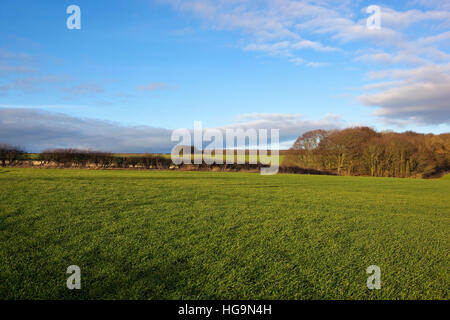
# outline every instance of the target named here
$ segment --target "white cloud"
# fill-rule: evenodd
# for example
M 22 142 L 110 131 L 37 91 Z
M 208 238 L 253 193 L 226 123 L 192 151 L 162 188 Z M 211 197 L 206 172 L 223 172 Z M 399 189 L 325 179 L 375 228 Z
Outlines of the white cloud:
M 0 48 L 0 59 L 9 60 L 18 60 L 27 61 L 32 60 L 32 58 L 30 54 L 24 53 L 13 52 L 5 49 Z
M 87 148 L 112 152 L 169 152 L 176 143 L 170 140 L 172 130 L 163 128 L 156 128 L 148 126 L 124 126 L 108 121 L 92 119 L 80 118 L 59 113 L 44 111 L 40 109 L 8 106 L 7 108 L 0 108 L 0 143 L 6 143 L 23 146 L 29 151 L 38 152 L 48 148 Z M 308 120 L 299 115 L 281 114 L 260 114 L 256 113 L 240 115 L 229 125 L 217 128 L 221 130 L 229 129 L 280 129 L 280 143 L 293 140 L 306 131 L 319 128 L 328 129 L 343 127 L 345 123 L 339 116 L 329 115 L 319 120 Z
M 446 81 L 450 70 L 450 63 L 438 65 L 434 64 L 428 64 L 428 65 L 413 69 L 390 69 L 381 71 L 369 72 L 369 79 L 392 78 L 401 79 L 409 82 L 416 81 Z
M 50 84 L 60 83 L 64 82 L 67 78 L 66 76 L 54 75 L 46 75 L 42 76 L 36 76 L 17 78 L 14 80 L 0 86 L 0 94 L 5 94 L 11 91 L 20 91 L 24 92 L 35 91 L 43 91 L 44 89 L 43 85 Z
M 21 65 L 1 64 L 0 65 L 0 74 L 14 74 L 31 73 L 36 71 L 35 69 L 27 66 Z
M 271 55 L 280 55 L 291 56 L 291 43 L 288 41 L 281 41 L 283 42 L 271 43 L 253 43 L 248 45 L 244 47 L 244 51 L 258 51 L 265 52 Z
M 23 108 L 0 108 L 0 136 L 3 142 L 23 146 L 29 151 L 34 151 L 38 152 L 48 148 L 87 148 L 113 152 L 148 152 L 162 150 L 169 151 L 171 130 L 144 126 L 136 127 L 126 127 L 108 121 L 80 118 L 58 113 L 53 113 L 37 109 Z
M 343 50 L 347 44 L 358 42 L 363 49 L 355 54 L 353 61 L 362 63 L 369 62 L 384 66 L 400 66 L 404 68 L 384 70 L 378 67 L 376 71 L 370 73 L 371 80 L 386 78 L 383 82 L 365 85 L 364 90 L 382 90 L 376 93 L 368 92 L 360 95 L 359 100 L 367 105 L 378 107 L 376 114 L 387 120 L 394 118 L 415 122 L 440 123 L 448 121 L 448 105 L 445 101 L 448 90 L 448 71 L 444 70 L 450 58 L 448 52 L 450 6 L 448 0 L 415 0 L 412 4 L 420 4 L 429 8 L 398 11 L 386 6 L 381 7 L 381 29 L 368 29 L 366 25 L 367 17 L 366 8 L 361 6 L 362 1 L 288 0 L 253 1 L 237 0 L 222 1 L 202 0 L 160 0 L 183 12 L 196 15 L 213 28 L 242 31 L 248 42 L 242 47 L 246 51 L 261 51 L 273 56 L 283 56 L 296 65 L 315 67 L 326 65 L 326 63 L 310 61 L 296 54 L 301 50 L 313 50 L 326 54 L 338 51 L 348 55 L 349 51 Z M 419 34 L 415 31 L 422 26 L 425 30 Z
M 223 127 L 220 129 L 234 129 L 241 128 L 245 130 L 250 129 L 280 129 L 280 140 L 284 141 L 294 139 L 307 131 L 315 129 L 335 129 L 344 127 L 347 123 L 338 115 L 327 115 L 323 118 L 319 120 L 311 120 L 305 119 L 302 115 L 294 114 L 259 113 L 253 113 L 249 114 L 244 114 L 237 116 L 232 124 Z
M 375 79 L 387 78 L 397 80 L 373 84 L 371 88 L 379 88 L 384 90 L 371 94 L 364 94 L 359 97 L 360 101 L 369 106 L 377 107 L 375 114 L 387 121 L 398 120 L 408 120 L 413 122 L 429 124 L 445 124 L 450 123 L 450 64 L 444 65 L 429 65 L 415 69 L 399 70 L 390 70 L 370 73 L 370 78 Z
M 340 49 L 328 46 L 323 46 L 320 42 L 316 42 L 308 40 L 303 40 L 293 43 L 291 47 L 294 49 L 311 49 L 322 52 L 328 52 L 339 51 Z
M 328 63 L 316 62 L 308 62 L 306 65 L 306 66 L 316 68 L 321 67 L 325 67 L 329 65 Z
M 428 62 L 426 59 L 418 57 L 417 55 L 411 54 L 407 52 L 400 52 L 392 54 L 393 53 L 380 52 L 376 52 L 378 53 L 373 53 L 363 54 L 357 57 L 356 57 L 355 61 L 373 62 L 377 63 L 388 64 L 401 64 L 410 65 L 425 64 Z
M 450 21 L 450 12 L 439 10 L 422 11 L 418 10 L 398 11 L 382 6 L 382 29 L 367 29 L 366 24 L 367 17 L 355 21 L 352 11 L 359 2 L 274 0 L 253 2 L 240 0 L 226 1 L 194 0 L 159 0 L 165 3 L 169 3 L 178 10 L 195 14 L 204 19 L 214 28 L 223 29 L 236 29 L 242 31 L 251 38 L 257 40 L 243 46 L 245 51 L 265 51 L 271 55 L 292 56 L 294 50 L 311 49 L 322 52 L 332 52 L 341 50 L 335 46 L 326 45 L 319 41 L 305 38 L 308 36 L 317 38 L 317 35 L 328 35 L 328 41 L 338 41 L 342 43 L 357 41 L 370 41 L 380 47 L 389 47 L 398 48 L 404 51 L 414 49 L 415 45 L 410 44 L 407 36 L 397 29 L 404 29 L 420 22 L 429 21 L 441 22 Z M 411 61 L 421 59 L 412 57 L 413 53 L 404 52 L 397 57 L 398 61 L 404 59 Z M 364 14 L 366 8 L 359 8 Z M 322 37 L 321 41 L 327 38 Z
M 382 22 L 383 26 L 387 26 L 396 29 L 400 29 L 409 27 L 414 24 L 425 21 L 446 21 L 450 20 L 450 12 L 439 10 L 426 11 L 416 10 L 410 10 L 402 12 L 396 11 L 390 8 L 382 7 Z
M 413 0 L 412 3 L 415 4 L 420 4 L 427 7 L 439 9 L 450 10 L 450 0 Z
M 418 39 L 418 43 L 425 45 L 432 44 L 437 42 L 446 41 L 450 40 L 450 31 L 446 31 L 437 35 L 422 37 Z
M 326 45 L 316 40 L 306 39 L 297 30 L 296 25 L 310 13 L 316 15 L 333 11 L 315 5 L 287 0 L 280 0 L 256 2 L 248 1 L 219 1 L 197 0 L 160 0 L 160 2 L 168 3 L 178 10 L 199 16 L 205 20 L 212 28 L 229 30 L 230 29 L 242 31 L 250 39 L 249 43 L 243 46 L 244 51 L 258 51 L 265 52 L 270 55 L 276 55 L 292 57 L 295 51 L 302 50 L 313 50 L 325 53 L 339 51 L 340 49 L 332 46 Z
M 162 82 L 152 82 L 143 85 L 139 85 L 137 88 L 138 91 L 156 91 L 160 90 L 171 89 L 175 88 L 175 87 L 166 83 Z
M 83 95 L 96 93 L 100 93 L 104 92 L 104 88 L 103 88 L 96 84 L 90 83 L 84 83 L 76 86 L 67 88 L 63 88 L 62 91 L 70 94 L 78 96 Z

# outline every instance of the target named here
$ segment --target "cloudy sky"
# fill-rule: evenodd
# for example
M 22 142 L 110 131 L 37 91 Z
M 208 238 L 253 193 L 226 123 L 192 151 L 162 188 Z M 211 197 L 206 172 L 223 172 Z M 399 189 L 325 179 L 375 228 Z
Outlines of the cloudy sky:
M 430 132 L 450 132 L 450 0 L 359 1 L 351 0 L 121 0 L 58 0 L 6 0 L 0 2 L 0 142 L 21 145 L 31 152 L 53 147 L 76 147 L 118 152 L 167 152 L 171 149 L 170 135 L 173 129 L 193 127 L 195 119 L 202 121 L 205 128 L 280 128 L 281 145 L 286 147 L 304 131 L 319 128 L 327 129 L 359 125 L 366 125 L 382 130 Z M 81 7 L 81 30 L 68 30 L 66 8 L 73 3 Z M 367 7 L 372 5 L 381 7 L 381 29 L 367 28 Z

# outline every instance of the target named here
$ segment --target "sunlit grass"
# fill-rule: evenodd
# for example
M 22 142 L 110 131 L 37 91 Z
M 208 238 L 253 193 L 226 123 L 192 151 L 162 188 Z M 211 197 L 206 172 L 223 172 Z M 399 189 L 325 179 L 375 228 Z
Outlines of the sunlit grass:
M 23 169 L 0 169 L 0 298 L 53 299 L 105 298 L 172 299 L 176 298 L 201 299 L 449 299 L 449 282 L 450 181 L 445 179 L 433 180 L 294 175 L 263 176 L 258 174 L 165 171 Z M 366 288 L 366 268 L 373 264 L 380 266 L 382 274 L 382 290 L 371 291 Z M 66 267 L 74 264 L 81 268 L 83 289 L 71 291 L 66 288 Z

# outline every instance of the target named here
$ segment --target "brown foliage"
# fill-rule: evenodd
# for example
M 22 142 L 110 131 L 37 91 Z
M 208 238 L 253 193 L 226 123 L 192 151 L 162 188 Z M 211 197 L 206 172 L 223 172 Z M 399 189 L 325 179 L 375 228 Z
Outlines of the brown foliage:
M 343 175 L 362 175 L 396 177 L 427 177 L 448 171 L 450 164 L 450 134 L 435 135 L 431 134 L 420 134 L 409 131 L 403 133 L 385 132 L 379 132 L 367 127 L 355 127 L 341 130 L 326 131 L 322 130 L 316 130 L 307 132 L 297 139 L 285 159 L 285 164 L 320 170 L 327 170 Z

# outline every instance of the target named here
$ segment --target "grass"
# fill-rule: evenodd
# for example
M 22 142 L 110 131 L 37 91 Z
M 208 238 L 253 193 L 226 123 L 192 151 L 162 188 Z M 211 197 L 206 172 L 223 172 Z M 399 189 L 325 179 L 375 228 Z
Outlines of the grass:
M 0 169 L 0 298 L 9 299 L 261 299 L 449 299 L 449 280 L 450 180 L 433 180 L 291 175 L 262 176 L 258 174 L 166 171 L 19 169 Z M 373 263 L 381 268 L 382 289 L 371 291 L 366 288 L 366 268 Z M 81 268 L 82 289 L 70 291 L 66 287 L 66 267 L 74 264 Z
M 443 180 L 450 180 L 450 174 L 446 174 L 440 178 Z
M 40 158 L 40 154 L 36 153 L 26 153 L 20 156 L 21 161 L 22 160 L 39 160 Z

